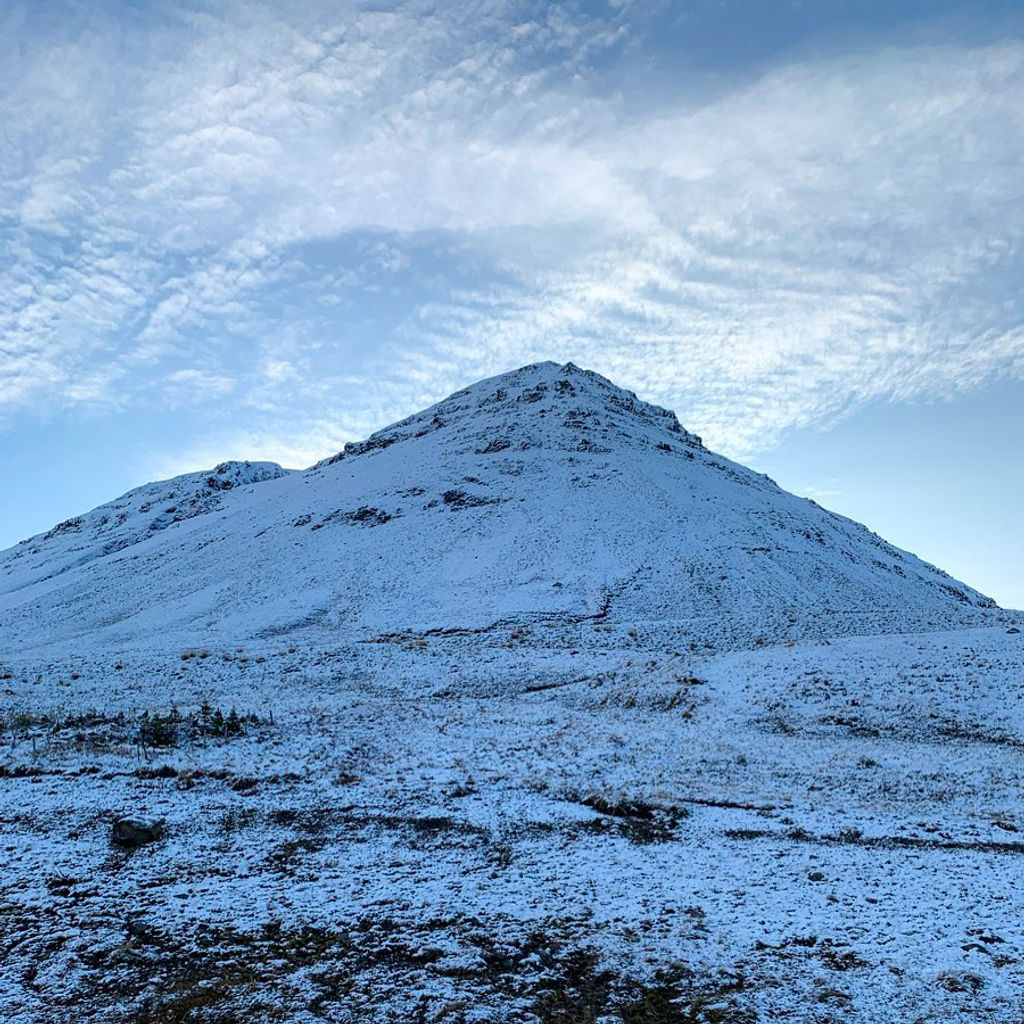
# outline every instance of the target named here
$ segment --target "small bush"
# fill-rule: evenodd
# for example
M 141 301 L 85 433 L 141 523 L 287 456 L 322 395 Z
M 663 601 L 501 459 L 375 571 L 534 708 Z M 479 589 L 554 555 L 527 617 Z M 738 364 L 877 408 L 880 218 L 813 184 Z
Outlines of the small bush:
M 155 714 L 151 715 L 148 711 L 142 713 L 139 723 L 139 740 L 145 747 L 166 748 L 177 746 L 182 718 L 176 706 L 166 715 Z
M 254 713 L 241 715 L 233 707 L 226 713 L 221 709 L 213 706 L 206 700 L 197 711 L 184 716 L 176 706 L 166 713 L 144 711 L 139 720 L 137 740 L 145 748 L 164 748 L 175 747 L 184 742 L 201 742 L 207 739 L 229 740 L 245 735 L 251 728 L 264 727 L 270 724 Z

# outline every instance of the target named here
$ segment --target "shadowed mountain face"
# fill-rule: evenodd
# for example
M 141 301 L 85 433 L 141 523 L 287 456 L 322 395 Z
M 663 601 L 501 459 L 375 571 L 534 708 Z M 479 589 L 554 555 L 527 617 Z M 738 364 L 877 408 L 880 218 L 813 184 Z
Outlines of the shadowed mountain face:
M 993 602 L 852 522 L 779 489 L 773 482 L 705 449 L 673 415 L 572 364 L 542 363 L 482 381 L 300 473 L 267 464 L 226 463 L 215 470 L 147 486 L 0 554 L 0 643 L 6 650 L 189 642 L 209 636 L 227 640 L 308 632 L 345 641 L 446 635 L 518 640 L 537 645 L 613 645 L 631 632 L 682 648 L 753 646 L 809 636 L 912 631 L 989 622 Z

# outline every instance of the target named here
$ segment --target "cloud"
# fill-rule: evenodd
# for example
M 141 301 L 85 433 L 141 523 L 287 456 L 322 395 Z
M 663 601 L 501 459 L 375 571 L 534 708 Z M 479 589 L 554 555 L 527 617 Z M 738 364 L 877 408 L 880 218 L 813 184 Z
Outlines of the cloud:
M 458 365 L 474 357 L 482 373 L 517 360 L 575 351 L 594 366 L 678 407 L 689 423 L 736 453 L 771 445 L 785 428 L 828 420 L 873 397 L 904 400 L 979 387 L 994 376 L 1021 374 L 1024 309 L 1014 282 L 1021 272 L 1022 183 L 1018 173 L 1024 92 L 1024 48 L 1008 44 L 975 50 L 932 48 L 877 53 L 782 69 L 697 111 L 667 114 L 604 134 L 598 146 L 614 178 L 633 181 L 657 226 L 637 233 L 604 231 L 600 245 L 566 265 L 521 274 L 517 287 L 475 291 L 425 311 L 431 343 Z
M 852 55 L 777 59 L 756 78 L 717 79 L 714 88 L 638 73 L 655 25 L 637 6 L 618 5 L 599 15 L 572 6 L 479 1 L 472 7 L 411 2 L 387 12 L 356 5 L 205 5 L 162 18 L 93 13 L 87 26 L 25 19 L 20 52 L 7 43 L 0 101 L 0 331 L 0 417 L 79 404 L 181 408 L 209 417 L 223 444 L 259 442 L 293 460 L 312 462 L 342 440 L 378 427 L 476 378 L 540 358 L 574 359 L 677 409 L 685 423 L 734 455 L 765 449 L 787 429 L 829 421 L 872 399 L 908 400 L 980 387 L 997 376 L 1024 377 L 1024 310 L 1018 287 L 1024 231 L 1024 45 L 1012 39 L 977 45 L 877 45 Z

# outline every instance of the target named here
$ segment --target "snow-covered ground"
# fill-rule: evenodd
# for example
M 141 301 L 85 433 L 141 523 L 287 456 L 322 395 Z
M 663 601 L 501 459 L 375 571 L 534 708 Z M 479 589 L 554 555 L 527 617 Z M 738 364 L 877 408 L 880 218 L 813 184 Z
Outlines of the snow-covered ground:
M 672 416 L 578 367 L 541 364 L 476 385 L 302 473 L 242 462 L 144 487 L 0 554 L 0 1020 L 13 1022 L 476 1021 L 557 1024 L 792 1021 L 1024 1021 L 1024 619 L 842 518 L 709 451 Z M 157 840 L 130 850 L 111 843 L 113 821 L 124 815 L 165 822 Z
M 0 816 L 5 867 L 0 884 L 0 934 L 5 1020 L 675 1020 L 1018 1021 L 1024 989 L 1023 640 L 1008 616 L 998 628 L 842 640 L 709 655 L 668 655 L 621 634 L 619 651 L 560 652 L 462 638 L 330 648 L 300 644 L 123 652 L 115 665 L 87 657 L 8 662 L 2 691 L 13 718 L 4 735 Z M 181 735 L 173 745 L 141 749 L 133 742 L 141 715 L 195 717 L 204 701 L 245 718 L 244 735 L 226 738 Z M 130 853 L 110 846 L 112 818 L 125 812 L 166 818 L 166 837 Z

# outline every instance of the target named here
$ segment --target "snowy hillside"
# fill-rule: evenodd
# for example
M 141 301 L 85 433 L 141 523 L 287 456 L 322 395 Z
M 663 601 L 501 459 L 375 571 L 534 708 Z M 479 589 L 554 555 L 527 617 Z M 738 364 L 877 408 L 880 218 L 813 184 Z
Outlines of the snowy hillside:
M 207 472 L 197 472 L 135 488 L 124 495 L 87 513 L 62 522 L 45 533 L 27 539 L 3 554 L 4 589 L 15 589 L 93 562 L 141 542 L 173 525 L 221 509 L 226 494 L 236 488 L 282 477 L 290 472 L 273 463 L 225 462 Z
M 773 482 L 705 449 L 670 412 L 644 403 L 592 372 L 545 362 L 479 383 L 301 473 L 286 473 L 273 464 L 231 465 L 145 488 L 0 554 L 0 641 L 10 650 L 80 643 L 134 644 L 170 634 L 238 640 L 303 632 L 341 639 L 413 638 L 438 632 L 484 632 L 504 643 L 512 632 L 534 644 L 601 646 L 616 627 L 668 645 L 728 648 L 809 636 L 902 631 L 989 622 L 992 602 L 856 524 L 779 489 Z

